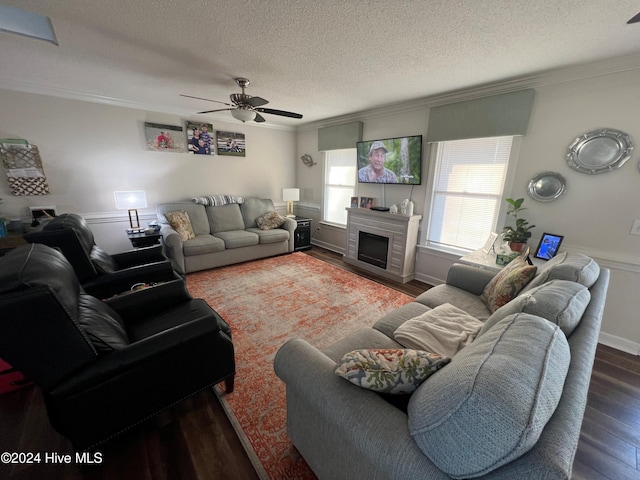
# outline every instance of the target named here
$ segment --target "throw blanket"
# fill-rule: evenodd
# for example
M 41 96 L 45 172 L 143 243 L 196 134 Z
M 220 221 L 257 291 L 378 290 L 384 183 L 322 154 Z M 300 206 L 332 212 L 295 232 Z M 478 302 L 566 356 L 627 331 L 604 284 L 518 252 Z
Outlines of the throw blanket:
M 448 357 L 452 357 L 460 350 L 471 343 L 483 325 L 483 323 L 455 306 L 447 303 L 426 312 L 403 323 L 394 333 L 395 340 L 406 348 L 428 351 Z
M 197 204 L 202 204 L 208 206 L 218 206 L 235 203 L 240 204 L 244 202 L 243 196 L 227 195 L 213 195 L 209 196 L 194 197 L 192 200 Z

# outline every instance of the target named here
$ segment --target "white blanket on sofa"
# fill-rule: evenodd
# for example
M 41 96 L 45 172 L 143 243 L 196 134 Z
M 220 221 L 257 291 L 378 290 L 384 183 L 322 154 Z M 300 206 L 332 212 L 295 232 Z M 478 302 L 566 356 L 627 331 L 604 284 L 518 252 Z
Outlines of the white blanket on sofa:
M 472 342 L 484 323 L 453 305 L 445 303 L 405 322 L 395 330 L 394 335 L 395 340 L 406 348 L 427 351 L 450 357 Z

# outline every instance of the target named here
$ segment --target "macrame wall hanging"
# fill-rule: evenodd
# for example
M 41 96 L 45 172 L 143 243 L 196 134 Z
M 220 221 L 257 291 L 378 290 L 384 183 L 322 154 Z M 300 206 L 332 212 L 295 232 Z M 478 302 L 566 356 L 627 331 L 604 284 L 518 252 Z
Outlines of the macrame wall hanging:
M 9 186 L 12 194 L 16 196 L 45 195 L 50 193 L 46 177 L 39 152 L 37 146 L 30 144 L 27 140 L 21 139 L 0 139 L 0 160 L 4 168 Z

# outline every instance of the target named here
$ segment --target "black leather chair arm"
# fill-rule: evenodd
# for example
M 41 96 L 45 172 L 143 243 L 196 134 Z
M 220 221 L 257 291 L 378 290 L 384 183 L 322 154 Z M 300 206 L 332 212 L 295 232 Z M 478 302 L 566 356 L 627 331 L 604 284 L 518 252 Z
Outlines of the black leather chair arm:
M 133 267 L 108 274 L 95 277 L 83 283 L 83 287 L 86 293 L 101 299 L 105 299 L 117 294 L 129 291 L 134 284 L 141 283 L 156 283 L 162 281 L 170 280 L 175 278 L 175 274 L 169 261 L 162 261 Z
M 162 245 L 158 244 L 158 245 L 151 246 L 119 253 L 111 255 L 112 258 L 120 268 L 129 268 L 138 265 L 161 261 L 167 261 L 168 259 L 162 250 Z
M 132 291 L 107 299 L 106 303 L 118 313 L 123 318 L 125 322 L 133 322 L 138 317 L 145 317 L 158 312 L 169 309 L 178 304 L 192 299 L 186 288 L 184 281 L 172 270 L 172 275 L 171 280 L 146 288 L 140 290 Z
M 199 318 L 134 343 L 124 348 L 98 358 L 97 360 L 77 371 L 70 378 L 60 383 L 49 392 L 52 397 L 68 397 L 76 393 L 96 388 L 106 382 L 113 382 L 124 376 L 138 376 L 149 369 L 154 369 L 154 375 L 162 376 L 164 374 L 156 369 L 164 357 L 172 357 L 182 351 L 181 355 L 193 355 L 192 344 L 203 342 L 211 347 L 211 337 L 219 337 L 216 342 L 227 343 L 226 338 L 220 333 L 217 323 L 211 314 L 206 314 Z M 171 378 L 164 378 L 163 382 L 170 382 Z M 145 379 L 143 383 L 147 383 L 149 379 Z

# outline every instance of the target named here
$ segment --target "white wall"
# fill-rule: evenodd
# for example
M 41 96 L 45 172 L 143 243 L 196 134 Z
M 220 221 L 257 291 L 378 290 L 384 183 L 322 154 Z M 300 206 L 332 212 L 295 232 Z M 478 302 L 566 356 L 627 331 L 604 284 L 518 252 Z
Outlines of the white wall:
M 522 140 L 512 188 L 506 195 L 514 198 L 525 197 L 526 218 L 536 226 L 531 243 L 534 249 L 543 231 L 566 236 L 562 248 L 582 252 L 593 257 L 603 266 L 611 269 L 612 275 L 603 323 L 601 341 L 633 353 L 640 353 L 640 322 L 636 319 L 640 307 L 640 236 L 629 235 L 633 219 L 640 218 L 640 174 L 638 163 L 640 156 L 640 68 L 627 71 L 596 76 L 590 78 L 537 86 L 534 107 L 527 135 Z M 598 175 L 586 175 L 570 169 L 565 160 L 567 148 L 574 138 L 591 130 L 607 127 L 618 129 L 629 134 L 636 145 L 633 156 L 621 169 Z M 426 134 L 428 126 L 428 110 L 426 106 L 421 109 L 387 115 L 350 117 L 348 121 L 359 120 L 364 122 L 364 139 L 385 138 L 401 135 Z M 528 197 L 526 190 L 530 177 L 547 170 L 561 173 L 567 179 L 567 194 L 551 203 L 539 203 Z M 457 257 L 420 247 L 416 265 L 417 277 L 429 283 L 443 282 L 448 268 Z M 332 247 L 341 252 L 344 247 L 344 233 L 322 227 L 314 239 L 317 243 Z M 306 128 L 298 137 L 298 156 L 304 150 L 317 149 L 317 130 Z M 322 190 L 320 164 L 313 178 L 308 174 L 299 178 L 310 191 Z M 387 187 L 385 193 L 387 206 L 407 197 L 403 186 Z M 425 182 L 413 192 L 416 213 L 423 214 L 426 186 Z M 360 186 L 359 195 L 380 197 L 383 186 Z M 426 146 L 423 158 L 423 179 L 428 171 L 429 150 Z
M 0 212 L 8 218 L 28 218 L 28 205 L 56 205 L 59 213 L 73 212 L 85 215 L 91 223 L 98 244 L 112 253 L 130 247 L 124 233 L 127 224 L 122 212 L 115 209 L 113 191 L 145 189 L 149 208 L 142 213 L 145 223 L 153 218 L 157 203 L 186 199 L 205 194 L 234 194 L 272 198 L 275 204 L 281 204 L 282 188 L 295 185 L 295 135 L 294 131 L 249 125 L 232 120 L 228 123 L 208 120 L 204 117 L 181 118 L 175 115 L 154 113 L 126 108 L 10 91 L 0 89 L 0 138 L 25 138 L 39 147 L 51 193 L 46 196 L 12 196 L 6 181 L 0 177 L 0 198 L 4 199 Z M 144 122 L 162 123 L 184 126 L 185 119 L 213 123 L 214 129 L 244 133 L 247 145 L 246 157 L 192 155 L 185 153 L 152 152 L 145 149 Z

